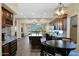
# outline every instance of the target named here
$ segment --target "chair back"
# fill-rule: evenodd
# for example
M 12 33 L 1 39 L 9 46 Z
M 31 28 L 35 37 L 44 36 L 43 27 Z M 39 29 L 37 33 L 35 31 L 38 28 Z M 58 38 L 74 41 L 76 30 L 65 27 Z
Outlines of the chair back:
M 47 41 L 48 40 L 52 40 L 52 36 L 50 36 L 50 35 L 46 33 L 45 36 Z

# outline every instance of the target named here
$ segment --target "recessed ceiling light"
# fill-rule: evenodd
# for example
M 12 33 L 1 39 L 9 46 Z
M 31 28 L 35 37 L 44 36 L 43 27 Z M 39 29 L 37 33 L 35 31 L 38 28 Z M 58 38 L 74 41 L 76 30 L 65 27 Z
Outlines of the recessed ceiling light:
M 33 17 L 35 14 L 33 11 L 32 13 Z

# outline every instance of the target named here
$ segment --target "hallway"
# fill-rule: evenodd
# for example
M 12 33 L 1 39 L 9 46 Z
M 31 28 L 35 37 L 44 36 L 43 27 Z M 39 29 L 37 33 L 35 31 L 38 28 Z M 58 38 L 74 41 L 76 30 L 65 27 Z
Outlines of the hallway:
M 16 56 L 40 56 L 40 50 L 36 49 L 31 49 L 30 42 L 29 41 L 29 37 L 25 37 L 21 39 L 18 39 L 17 42 L 17 51 Z

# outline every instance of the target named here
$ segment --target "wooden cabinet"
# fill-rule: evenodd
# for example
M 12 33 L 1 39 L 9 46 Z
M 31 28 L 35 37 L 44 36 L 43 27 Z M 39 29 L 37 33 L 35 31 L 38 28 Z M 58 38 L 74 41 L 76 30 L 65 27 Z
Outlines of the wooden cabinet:
M 61 30 L 66 31 L 67 29 L 67 15 L 64 15 L 64 16 L 60 18 L 56 18 L 56 19 L 50 22 L 51 27 L 53 25 L 54 26 L 54 30 Z
M 4 28 L 6 27 L 11 27 L 13 24 L 13 13 L 6 9 L 7 8 L 2 7 L 2 29 L 4 32 L 3 27 L 6 31 L 7 29 Z M 17 46 L 17 40 L 12 40 L 14 41 L 8 42 L 4 45 L 2 45 L 2 55 L 5 56 L 12 56 L 16 54 Z M 4 40 L 4 34 L 2 34 L 3 42 Z M 9 29 L 6 34 L 12 30 L 10 29 Z
M 5 45 L 2 46 L 2 55 L 5 56 L 12 56 L 16 54 L 17 48 L 17 40 L 14 40 L 10 42 L 5 44 Z
M 2 25 L 3 27 L 8 26 L 14 25 L 13 24 L 13 13 L 12 13 L 6 9 L 2 7 Z
M 17 46 L 17 41 L 15 40 L 11 42 L 10 45 L 10 54 L 11 56 L 16 54 Z
M 29 37 L 31 46 L 32 49 L 40 49 L 41 47 L 41 38 L 43 37 L 39 36 L 31 36 Z
M 10 44 L 6 44 L 2 46 L 2 55 L 5 56 L 9 56 L 10 54 L 9 50 L 10 52 L 9 45 Z

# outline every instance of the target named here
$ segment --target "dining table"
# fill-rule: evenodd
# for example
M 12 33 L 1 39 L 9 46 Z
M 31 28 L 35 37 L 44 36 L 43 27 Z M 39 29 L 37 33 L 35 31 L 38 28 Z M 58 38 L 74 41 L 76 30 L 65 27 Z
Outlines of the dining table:
M 76 44 L 72 41 L 69 41 L 65 39 L 61 39 L 63 40 L 49 40 L 44 42 L 44 46 L 45 45 L 52 48 L 51 50 L 54 50 L 56 54 L 56 52 L 62 53 L 60 54 L 63 56 L 68 56 L 70 52 L 71 51 L 75 49 L 76 48 Z M 42 43 L 43 43 L 43 42 L 42 41 Z

